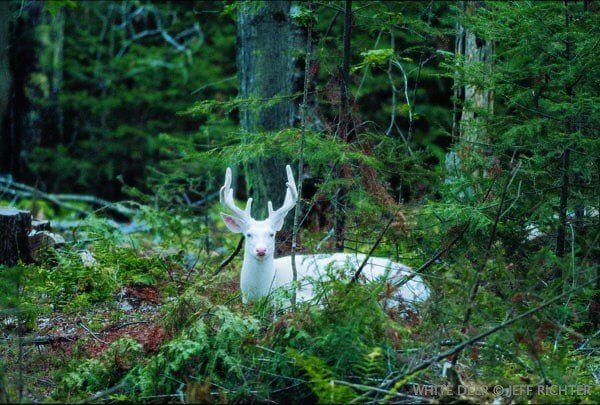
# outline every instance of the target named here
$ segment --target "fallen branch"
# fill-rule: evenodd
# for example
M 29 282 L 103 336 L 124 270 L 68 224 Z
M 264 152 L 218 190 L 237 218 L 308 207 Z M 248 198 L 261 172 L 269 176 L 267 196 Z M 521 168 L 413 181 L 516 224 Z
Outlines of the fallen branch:
M 133 233 L 150 231 L 152 227 L 143 222 L 120 223 L 111 219 L 106 219 L 104 223 L 109 226 L 113 228 L 118 229 L 120 233 L 127 235 Z M 75 229 L 80 227 L 85 224 L 84 220 L 53 220 L 52 223 L 53 228 L 64 231 Z
M 103 209 L 108 209 L 124 216 L 129 217 L 133 216 L 136 212 L 136 210 L 126 207 L 119 203 L 115 203 L 93 196 L 87 195 L 65 194 L 54 194 L 46 193 L 35 188 L 22 183 L 14 182 L 11 176 L 0 176 L 0 195 L 7 194 L 21 198 L 35 198 L 47 201 L 55 205 L 85 215 L 89 215 L 89 211 L 68 203 L 70 202 L 85 202 Z
M 70 334 L 68 335 L 56 335 L 38 336 L 31 338 L 22 338 L 22 344 L 29 345 L 44 345 L 49 344 L 71 342 L 76 340 L 80 337 L 75 334 Z M 7 337 L 2 339 L 6 341 L 18 340 L 18 337 Z
M 122 380 L 119 384 L 108 389 L 97 393 L 91 397 L 78 402 L 76 403 L 81 404 L 82 404 L 94 402 L 100 399 L 113 394 L 119 391 L 125 387 L 126 387 L 126 380 Z
M 79 321 L 78 324 L 80 326 L 94 338 L 98 342 L 106 345 L 109 343 L 99 338 L 97 334 L 90 330 L 83 322 Z
M 415 402 L 420 403 L 432 403 L 436 401 L 434 399 L 411 395 L 403 393 L 394 392 L 380 388 L 361 384 L 352 383 L 340 380 L 332 380 L 332 385 L 335 384 L 346 386 L 358 390 L 365 391 L 367 394 L 373 392 L 384 394 L 391 397 L 396 397 L 404 399 L 411 400 L 411 403 Z M 363 400 L 364 394 L 354 400 L 349 403 L 355 403 L 359 402 Z

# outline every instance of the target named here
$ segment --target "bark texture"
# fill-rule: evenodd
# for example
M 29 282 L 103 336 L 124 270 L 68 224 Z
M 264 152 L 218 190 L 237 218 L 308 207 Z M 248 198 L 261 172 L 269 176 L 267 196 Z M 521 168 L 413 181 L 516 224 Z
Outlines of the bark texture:
M 488 143 L 489 139 L 485 128 L 485 117 L 493 112 L 493 96 L 492 91 L 474 84 L 469 84 L 464 87 L 464 96 L 462 114 L 460 124 L 460 141 L 463 146 L 463 150 L 467 152 L 475 149 L 481 149 L 481 145 Z M 492 72 L 492 58 L 494 50 L 493 43 L 477 37 L 475 33 L 468 27 L 460 27 L 459 51 L 465 58 L 466 63 L 470 65 L 481 64 L 483 68 L 482 74 L 489 76 Z M 471 15 L 477 12 L 478 8 L 485 7 L 485 2 L 481 1 L 471 2 L 461 1 L 460 6 L 466 15 Z
M 487 116 L 493 113 L 493 92 L 477 83 L 469 83 L 456 87 L 454 95 L 455 99 L 454 114 L 452 131 L 453 142 L 458 143 L 458 153 L 451 151 L 446 154 L 446 182 L 454 182 L 462 176 L 480 176 L 486 174 L 468 169 L 468 162 L 473 158 L 479 158 L 488 152 L 484 146 L 490 143 L 486 125 Z M 493 63 L 494 43 L 477 37 L 473 30 L 463 24 L 459 17 L 456 26 L 455 55 L 464 57 L 466 66 L 481 66 L 481 71 L 478 75 L 480 83 L 493 72 Z M 458 1 L 459 11 L 464 15 L 472 15 L 485 5 L 485 1 Z M 470 187 L 466 192 L 470 195 L 473 191 Z M 457 74 L 455 81 L 460 80 Z M 495 162 L 491 158 L 490 163 Z M 490 166 L 485 170 L 491 170 Z
M 302 81 L 302 60 L 305 37 L 303 29 L 295 25 L 290 14 L 293 8 L 292 1 L 269 1 L 265 2 L 245 2 L 238 12 L 237 29 L 238 42 L 237 57 L 240 87 L 240 97 L 255 101 L 241 108 L 240 113 L 241 129 L 246 132 L 276 131 L 294 125 L 299 116 L 299 97 L 293 95 L 300 89 Z M 267 157 L 255 159 L 246 166 L 246 184 L 249 196 L 254 198 L 253 214 L 259 218 L 266 216 L 268 200 L 272 200 L 276 209 L 283 201 L 285 193 L 285 164 L 289 163 L 277 158 Z
M 0 170 L 11 173 L 17 179 L 33 180 L 32 175 L 28 170 L 28 160 L 30 152 L 37 146 L 53 146 L 62 135 L 62 110 L 58 99 L 63 80 L 62 67 L 62 56 L 64 45 L 65 14 L 62 10 L 52 15 L 44 10 L 44 3 L 40 1 L 29 1 L 23 3 L 18 16 L 12 25 L 9 35 L 9 46 L 3 47 L 0 53 L 7 50 L 8 63 L 12 74 L 12 85 L 8 96 L 10 101 L 7 113 L 8 120 L 2 128 L 0 156 Z M 0 54 L 0 82 L 6 82 L 2 78 L 2 57 Z M 0 31 L 3 29 L 1 20 L 5 18 L 5 13 L 0 10 Z M 4 89 L 0 84 L 0 100 Z M 1 2 L 0 7 L 5 7 L 5 2 Z M 2 41 L 2 33 L 0 32 L 0 45 Z
M 11 77 L 9 65 L 9 56 L 8 52 L 9 46 L 9 2 L 0 2 L 0 134 L 5 133 L 7 126 L 7 108 L 9 103 L 9 99 L 11 83 Z M 0 146 L 0 158 L 2 155 L 3 146 Z
M 9 117 L 9 124 L 7 130 L 3 135 L 2 143 L 3 145 L 1 166 L 3 170 L 13 174 L 18 179 L 22 178 L 26 168 L 27 152 L 33 148 L 41 135 L 41 110 L 34 105 L 33 99 L 42 99 L 41 77 L 35 74 L 39 69 L 38 44 L 36 30 L 40 23 L 43 6 L 43 2 L 25 2 L 11 32 L 9 53 L 10 67 L 12 74 L 12 88 L 10 96 Z
M 23 211 L 10 207 L 0 208 L 0 265 L 12 266 L 16 265 L 19 261 L 27 262 L 31 261 L 28 236 L 32 226 L 32 217 L 28 211 Z
M 37 29 L 37 35 L 39 42 L 39 46 L 40 72 L 47 85 L 44 89 L 44 97 L 46 101 L 42 111 L 44 128 L 39 143 L 43 146 L 47 147 L 55 145 L 62 137 L 63 133 L 63 110 L 59 101 L 59 97 L 63 83 L 63 68 L 62 68 L 64 44 L 65 18 L 65 11 L 62 9 L 53 14 L 47 13 L 42 14 L 42 22 Z

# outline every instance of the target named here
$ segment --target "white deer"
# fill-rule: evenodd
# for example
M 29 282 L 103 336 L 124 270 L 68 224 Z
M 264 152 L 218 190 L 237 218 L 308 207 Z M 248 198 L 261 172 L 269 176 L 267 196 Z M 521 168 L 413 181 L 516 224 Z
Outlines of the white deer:
M 235 233 L 243 233 L 245 238 L 245 248 L 240 283 L 243 303 L 252 302 L 269 295 L 278 288 L 292 286 L 293 277 L 291 255 L 274 259 L 275 235 L 282 228 L 286 214 L 295 207 L 298 197 L 296 186 L 291 168 L 287 165 L 287 190 L 283 206 L 274 212 L 271 201 L 268 202 L 268 218 L 261 221 L 256 220 L 251 217 L 252 198 L 247 199 L 245 211 L 235 205 L 231 183 L 231 169 L 227 168 L 224 186 L 220 190 L 220 201 L 236 215 L 220 213 L 228 229 Z M 331 278 L 332 270 L 358 269 L 365 259 L 365 254 L 345 253 L 315 255 L 296 255 L 297 279 L 297 298 L 299 302 L 311 300 L 315 295 L 314 287 L 316 281 L 325 281 Z M 386 280 L 391 285 L 401 285 L 393 292 L 393 300 L 410 304 L 429 299 L 429 290 L 419 276 L 412 272 L 409 267 L 381 257 L 370 257 L 364 266 L 361 274 L 368 281 Z

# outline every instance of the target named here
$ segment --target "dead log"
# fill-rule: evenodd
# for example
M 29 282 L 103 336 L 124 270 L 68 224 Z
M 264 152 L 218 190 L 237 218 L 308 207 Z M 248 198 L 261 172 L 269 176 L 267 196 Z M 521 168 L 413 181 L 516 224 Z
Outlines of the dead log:
M 64 238 L 60 235 L 52 233 L 52 229 L 49 221 L 33 219 L 32 224 L 32 229 L 28 236 L 30 252 L 32 259 L 36 262 L 40 261 L 43 252 L 55 247 L 59 247 L 65 243 Z
M 52 230 L 50 224 L 50 222 L 46 220 L 42 220 L 34 219 L 32 221 L 32 229 L 35 231 L 46 231 L 50 232 Z
M 14 266 L 20 261 L 27 263 L 31 262 L 31 257 L 28 236 L 32 228 L 32 218 L 30 212 L 21 210 L 11 207 L 0 207 L 0 265 Z
M 63 237 L 45 230 L 41 231 L 32 230 L 29 235 L 29 243 L 30 253 L 33 260 L 37 262 L 41 259 L 42 252 L 46 251 L 51 248 L 59 246 L 65 243 L 65 241 Z

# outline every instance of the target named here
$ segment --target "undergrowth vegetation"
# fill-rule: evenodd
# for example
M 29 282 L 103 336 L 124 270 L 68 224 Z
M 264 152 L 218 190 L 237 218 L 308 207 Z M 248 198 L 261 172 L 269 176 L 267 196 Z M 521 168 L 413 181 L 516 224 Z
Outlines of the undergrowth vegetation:
M 482 401 L 570 403 L 600 403 L 599 189 L 600 155 L 598 100 L 598 5 L 592 2 L 343 2 L 295 2 L 151 2 L 28 2 L 11 0 L 11 51 L 28 44 L 15 26 L 52 43 L 51 28 L 62 31 L 62 44 L 32 74 L 20 78 L 22 91 L 36 98 L 20 112 L 22 121 L 50 138 L 22 137 L 23 149 L 2 151 L 24 167 L 0 178 L 0 205 L 31 210 L 35 218 L 48 219 L 65 241 L 45 251 L 35 263 L 0 268 L 0 402 L 371 403 Z M 241 255 L 224 262 L 242 241 L 228 233 L 220 217 L 219 192 L 227 165 L 233 168 L 236 197 L 251 197 L 258 188 L 254 178 L 281 192 L 255 198 L 254 210 L 266 212 L 268 199 L 283 198 L 285 171 L 274 169 L 290 163 L 302 189 L 296 219 L 297 253 L 357 252 L 391 259 L 414 268 L 431 291 L 431 298 L 415 306 L 383 307 L 391 287 L 385 283 L 353 284 L 348 276 L 318 285 L 319 301 L 277 306 L 269 299 L 242 306 L 240 291 Z M 299 106 L 300 91 L 244 96 L 234 61 L 245 56 L 275 55 L 267 50 L 235 46 L 247 15 L 286 3 L 290 18 L 278 11 L 254 19 L 292 25 L 312 47 L 312 52 L 277 51 L 294 59 L 287 72 L 297 81 L 305 70 L 303 105 Z M 271 117 L 270 107 L 292 102 L 284 125 L 247 127 L 240 115 Z M 56 133 L 37 128 L 49 105 L 57 110 Z M 288 254 L 293 236 L 291 213 L 276 247 Z M 63 77 L 62 89 L 42 91 L 57 76 Z M 280 74 L 269 62 L 266 75 L 255 75 L 250 82 Z M 470 60 L 488 45 L 494 57 Z M 284 292 L 273 292 L 278 304 L 291 298 Z M 45 16 L 38 26 L 32 8 Z M 35 65 L 18 59 L 15 66 Z
M 3 339 L 2 396 L 14 400 L 23 389 L 29 399 L 65 401 L 90 400 L 161 402 L 225 402 L 252 401 L 344 403 L 350 402 L 416 400 L 420 385 L 452 386 L 444 368 L 452 357 L 417 372 L 410 371 L 432 357 L 557 295 L 564 286 L 550 283 L 543 291 L 532 287 L 529 273 L 518 274 L 499 245 L 492 255 L 473 306 L 473 315 L 468 329 L 463 329 L 463 318 L 474 274 L 468 256 L 478 253 L 473 242 L 456 241 L 456 248 L 424 271 L 434 296 L 418 308 L 383 310 L 379 300 L 385 293 L 385 285 L 373 284 L 351 286 L 343 279 L 326 286 L 321 305 L 299 304 L 295 311 L 273 308 L 267 299 L 250 306 L 241 306 L 238 281 L 240 258 L 218 272 L 219 263 L 235 245 L 225 237 L 221 227 L 182 230 L 182 225 L 167 221 L 162 227 L 127 235 L 111 229 L 103 219 L 89 218 L 64 246 L 50 251 L 38 265 L 19 266 L 1 271 Z M 577 397 L 592 404 L 600 398 L 594 378 L 600 365 L 593 355 L 595 340 L 586 312 L 593 290 L 585 288 L 577 294 L 466 347 L 457 366 L 461 385 L 481 390 L 483 386 L 526 384 L 558 385 L 575 384 L 592 387 L 589 394 Z M 426 208 L 413 218 L 414 233 L 400 241 L 387 238 L 381 243 L 379 254 L 390 254 L 398 248 L 415 269 L 434 253 L 436 247 L 416 243 L 428 232 L 438 233 L 430 226 L 434 216 Z M 540 267 L 556 265 L 541 252 L 531 260 Z M 173 234 L 184 235 L 187 250 L 175 248 Z M 537 396 L 542 401 L 563 402 L 573 396 Z M 226 249 L 215 255 L 215 248 L 227 239 Z M 470 226 L 467 234 L 477 235 L 477 227 Z M 306 243 L 319 236 L 305 234 Z M 211 220 L 216 217 L 216 209 L 210 212 Z M 484 398 L 494 399 L 491 391 Z

